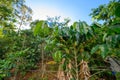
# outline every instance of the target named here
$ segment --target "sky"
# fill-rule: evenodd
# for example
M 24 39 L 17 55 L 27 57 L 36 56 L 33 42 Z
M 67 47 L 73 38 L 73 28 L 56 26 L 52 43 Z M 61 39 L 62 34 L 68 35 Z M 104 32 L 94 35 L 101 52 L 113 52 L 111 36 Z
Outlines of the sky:
M 88 15 L 92 12 L 91 10 L 92 8 L 96 8 L 100 5 L 102 4 L 106 4 L 110 1 L 108 0 L 26 0 L 26 2 L 27 6 L 31 7 L 31 8 L 33 11 L 33 20 L 39 19 L 40 20 L 46 20 L 48 15 L 50 17 L 61 16 L 61 20 L 63 20 L 65 18 L 69 18 L 71 19 L 71 23 L 77 21 L 82 20 L 80 21 L 85 21 L 89 24 L 93 23 L 92 22 L 91 17 Z

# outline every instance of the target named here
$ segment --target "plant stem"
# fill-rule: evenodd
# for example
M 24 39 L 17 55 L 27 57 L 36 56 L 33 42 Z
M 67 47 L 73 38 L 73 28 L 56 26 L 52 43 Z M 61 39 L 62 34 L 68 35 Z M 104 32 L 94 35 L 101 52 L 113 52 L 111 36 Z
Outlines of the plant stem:
M 42 77 L 43 79 L 45 70 L 44 61 L 44 49 L 43 51 L 44 47 L 43 49 L 44 45 L 43 46 L 44 43 L 41 44 L 42 54 Z
M 89 77 L 93 77 L 95 75 L 108 70 L 109 69 L 104 69 L 104 70 L 97 72 L 94 74 Z
M 75 68 L 76 76 L 76 80 L 79 80 L 79 74 L 78 69 L 77 56 L 76 49 L 74 47 L 74 54 L 75 64 Z

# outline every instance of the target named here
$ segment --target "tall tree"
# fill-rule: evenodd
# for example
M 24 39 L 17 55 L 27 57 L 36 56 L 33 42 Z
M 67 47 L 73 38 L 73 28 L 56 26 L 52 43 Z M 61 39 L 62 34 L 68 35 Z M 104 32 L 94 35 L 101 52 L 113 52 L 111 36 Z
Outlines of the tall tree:
M 111 25 L 119 24 L 120 22 L 120 12 L 119 14 L 120 10 L 120 1 L 118 0 L 112 0 L 107 4 L 101 5 L 97 8 L 92 9 L 92 13 L 89 15 L 91 15 L 93 20 L 95 20 L 100 21 L 100 20 L 104 21 L 104 24 Z
M 20 31 L 20 27 L 24 24 L 31 20 L 32 20 L 31 13 L 32 15 L 32 11 L 31 8 L 30 8 L 25 4 L 25 0 L 4 0 L 0 1 L 0 26 L 5 29 L 2 29 L 6 31 L 12 29 L 12 31 L 15 27 L 15 24 L 19 25 L 19 29 Z

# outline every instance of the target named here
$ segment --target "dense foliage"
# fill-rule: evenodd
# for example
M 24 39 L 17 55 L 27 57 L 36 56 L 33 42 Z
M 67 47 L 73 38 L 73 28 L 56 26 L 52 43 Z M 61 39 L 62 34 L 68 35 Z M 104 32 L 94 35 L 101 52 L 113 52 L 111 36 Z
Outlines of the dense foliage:
M 103 20 L 105 24 L 101 24 L 95 21 L 92 25 L 88 25 L 86 22 L 82 21 L 74 22 L 70 27 L 68 24 L 70 20 L 66 18 L 64 22 L 59 22 L 59 17 L 52 18 L 48 18 L 48 20 L 39 20 L 33 21 L 30 25 L 30 29 L 25 30 L 21 30 L 22 25 L 32 20 L 31 19 L 32 11 L 29 7 L 25 5 L 25 1 L 23 0 L 3 0 L 1 1 L 0 2 L 0 80 L 5 79 L 9 79 L 7 78 L 13 77 L 12 80 L 17 80 L 17 76 L 20 75 L 24 76 L 25 74 L 31 70 L 37 69 L 38 67 L 37 63 L 41 63 L 41 69 L 44 70 L 46 64 L 57 64 L 56 68 L 57 67 L 58 70 L 56 70 L 57 75 L 53 74 L 60 80 L 90 80 L 88 79 L 95 80 L 101 79 L 110 80 L 117 80 L 115 79 L 120 77 L 116 75 L 120 73 L 120 66 L 118 61 L 120 60 L 120 12 L 119 14 L 120 8 L 120 1 L 118 0 L 113 0 L 109 2 L 109 3 L 105 5 L 101 5 L 97 8 L 93 9 L 91 14 L 90 14 L 94 20 Z M 107 60 L 109 59 L 114 59 L 119 64 L 117 64 L 119 68 L 118 69 L 112 68 L 114 67 L 110 61 Z M 45 73 L 46 72 L 42 71 L 41 74 L 40 79 L 44 80 Z

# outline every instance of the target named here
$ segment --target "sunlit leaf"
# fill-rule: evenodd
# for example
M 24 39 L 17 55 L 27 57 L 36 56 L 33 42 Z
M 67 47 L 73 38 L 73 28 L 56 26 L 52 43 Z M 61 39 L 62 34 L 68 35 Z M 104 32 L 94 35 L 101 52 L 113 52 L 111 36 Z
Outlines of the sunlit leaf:
M 60 51 L 56 51 L 56 52 L 52 54 L 53 59 L 57 62 L 60 62 L 62 59 L 62 52 Z

